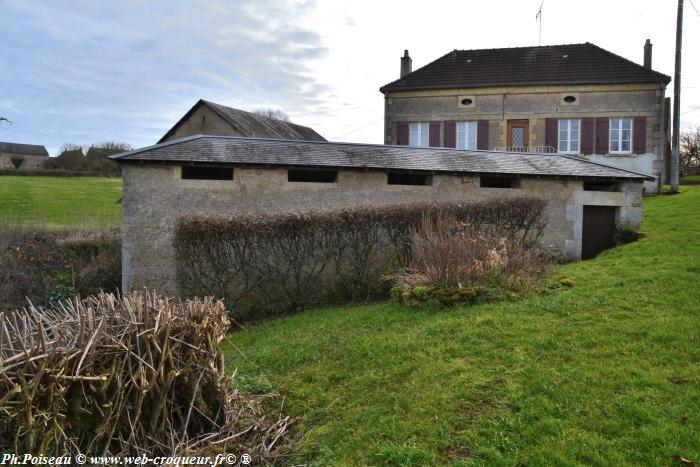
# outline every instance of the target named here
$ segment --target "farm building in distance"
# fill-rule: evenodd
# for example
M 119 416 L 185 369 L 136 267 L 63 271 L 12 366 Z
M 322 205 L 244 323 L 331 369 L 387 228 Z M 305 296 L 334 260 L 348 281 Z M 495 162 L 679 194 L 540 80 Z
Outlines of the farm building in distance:
M 230 136 L 257 137 L 321 141 L 326 141 L 323 137 L 311 128 L 293 123 L 229 107 L 201 99 L 157 142 L 161 143 L 175 139 L 198 134 Z
M 113 156 L 122 165 L 123 187 L 123 286 L 125 291 L 143 287 L 155 287 L 167 294 L 177 294 L 173 242 L 175 223 L 179 217 L 192 214 L 231 215 L 242 212 L 294 210 L 427 201 L 459 201 L 528 195 L 547 199 L 547 225 L 544 235 L 545 246 L 570 259 L 591 257 L 611 244 L 615 229 L 637 229 L 641 221 L 642 184 L 652 177 L 588 161 L 574 156 L 379 145 L 198 135 L 171 141 Z
M 43 145 L 20 144 L 18 143 L 0 142 L 0 169 L 5 170 L 18 170 L 22 171 L 42 169 L 45 163 L 48 161 L 49 155 L 46 149 Z

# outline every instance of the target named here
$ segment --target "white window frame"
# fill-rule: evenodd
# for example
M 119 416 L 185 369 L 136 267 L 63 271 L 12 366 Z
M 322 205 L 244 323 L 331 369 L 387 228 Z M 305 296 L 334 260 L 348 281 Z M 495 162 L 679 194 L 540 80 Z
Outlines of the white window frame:
M 408 142 L 409 146 L 418 147 L 429 147 L 429 122 L 413 122 L 409 124 L 409 140 Z
M 609 118 L 609 154 L 621 154 L 628 155 L 633 153 L 633 119 L 630 117 Z M 618 138 L 615 140 L 618 144 L 618 148 L 622 148 L 622 122 L 625 120 L 629 121 L 629 150 L 613 150 L 613 145 L 614 141 L 613 136 L 613 131 L 617 131 Z
M 461 121 L 456 123 L 456 145 L 457 149 L 477 150 L 477 121 Z
M 559 119 L 558 122 L 557 134 L 558 142 L 558 152 L 564 154 L 580 154 L 581 142 L 581 119 Z M 571 136 L 572 132 L 572 123 L 577 121 L 577 136 L 574 140 Z M 577 142 L 577 149 L 571 149 L 572 140 Z M 562 141 L 562 129 L 566 129 L 566 139 Z

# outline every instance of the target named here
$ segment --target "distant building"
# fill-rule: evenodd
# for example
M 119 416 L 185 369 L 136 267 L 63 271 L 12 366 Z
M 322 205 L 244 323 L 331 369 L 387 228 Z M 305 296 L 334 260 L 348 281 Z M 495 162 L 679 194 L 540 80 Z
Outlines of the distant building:
M 0 170 L 18 170 L 22 171 L 42 169 L 48 160 L 49 155 L 46 149 L 43 145 L 37 145 L 14 143 L 4 142 L 0 142 Z
M 666 109 L 664 95 L 670 77 L 651 69 L 652 46 L 648 39 L 644 47 L 643 66 L 590 43 L 531 47 L 452 51 L 416 71 L 412 71 L 412 60 L 406 50 L 401 60 L 400 78 L 379 88 L 385 98 L 385 144 L 526 152 L 556 152 L 581 157 L 658 177 L 663 169 L 663 149 L 666 133 L 663 123 Z M 657 181 L 646 181 L 644 191 L 657 191 Z
M 200 134 L 207 135 L 257 137 L 317 141 L 326 141 L 323 137 L 311 128 L 285 121 L 225 106 L 201 99 L 157 142 L 162 143 L 170 140 L 177 139 L 187 136 Z
M 86 166 L 86 170 L 104 174 L 119 175 L 120 173 L 120 169 L 119 164 L 109 158 L 109 156 L 122 152 L 125 148 L 109 147 L 99 147 L 91 146 L 88 150 L 85 156 Z

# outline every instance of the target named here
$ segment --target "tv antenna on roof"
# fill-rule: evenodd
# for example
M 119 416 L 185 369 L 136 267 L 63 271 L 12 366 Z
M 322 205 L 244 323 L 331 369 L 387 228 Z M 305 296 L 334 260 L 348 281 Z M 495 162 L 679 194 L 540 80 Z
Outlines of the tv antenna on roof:
M 545 0 L 543 0 L 535 17 L 536 21 L 539 21 L 539 41 L 538 45 L 541 46 L 542 28 L 542 8 L 544 1 Z

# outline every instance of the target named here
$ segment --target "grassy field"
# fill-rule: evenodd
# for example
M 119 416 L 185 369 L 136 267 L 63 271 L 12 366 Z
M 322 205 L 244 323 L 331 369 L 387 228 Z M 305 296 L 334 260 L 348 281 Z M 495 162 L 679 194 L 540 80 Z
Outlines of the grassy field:
M 120 178 L 84 177 L 0 176 L 0 225 L 9 225 L 36 226 L 52 228 L 82 228 L 117 226 L 121 224 L 121 208 L 118 202 L 121 196 L 122 182 Z
M 604 253 L 594 260 L 563 265 L 560 272 L 573 280 L 575 287 L 517 302 L 494 303 L 446 311 L 413 310 L 387 303 L 361 307 L 312 310 L 290 317 L 265 322 L 246 331 L 235 333 L 223 344 L 230 370 L 238 367 L 237 384 L 246 392 L 278 391 L 284 398 L 283 412 L 299 418 L 289 463 L 357 465 L 624 465 L 628 464 L 679 465 L 680 457 L 700 462 L 700 216 L 700 187 L 684 187 L 682 194 L 644 199 L 644 239 Z
M 680 184 L 685 185 L 700 185 L 700 175 L 693 175 L 691 176 L 687 176 L 680 179 Z

